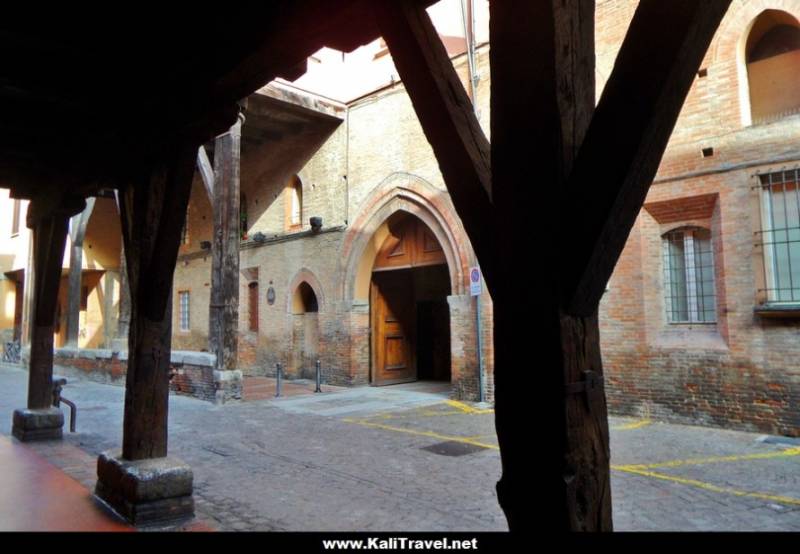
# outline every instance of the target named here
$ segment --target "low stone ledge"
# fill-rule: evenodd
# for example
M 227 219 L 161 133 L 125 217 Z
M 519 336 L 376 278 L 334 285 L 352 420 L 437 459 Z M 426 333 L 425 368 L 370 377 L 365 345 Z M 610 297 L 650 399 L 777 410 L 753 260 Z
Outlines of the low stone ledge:
M 231 401 L 242 400 L 242 372 L 238 370 L 228 371 L 218 371 L 214 369 L 216 358 L 213 354 L 205 352 L 173 350 L 170 359 L 170 388 L 172 392 L 220 404 Z M 128 351 L 117 351 L 109 349 L 79 349 L 71 347 L 58 348 L 54 353 L 54 366 L 60 372 L 97 382 L 124 385 L 128 359 Z
M 123 459 L 119 451 L 114 452 L 106 451 L 99 456 L 97 466 L 98 479 L 94 493 L 127 520 L 136 525 L 170 522 L 190 518 L 194 516 L 193 483 L 193 474 L 191 468 L 179 459 L 169 457 L 131 461 Z
M 202 367 L 214 367 L 216 363 L 216 358 L 213 354 L 205 352 L 187 351 L 172 351 L 170 360 L 172 364 L 192 365 Z
M 63 413 L 59 408 L 53 407 L 41 409 L 16 409 L 13 414 L 12 435 L 19 440 L 24 442 L 38 440 L 46 440 L 61 439 L 63 434 L 62 430 L 64 422 L 64 417 Z

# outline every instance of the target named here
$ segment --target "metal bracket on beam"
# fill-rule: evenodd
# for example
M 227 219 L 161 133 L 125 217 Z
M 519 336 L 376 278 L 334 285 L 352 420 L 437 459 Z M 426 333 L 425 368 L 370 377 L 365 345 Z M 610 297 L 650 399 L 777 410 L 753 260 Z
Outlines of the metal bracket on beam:
M 583 394 L 588 409 L 591 409 L 593 401 L 600 395 L 604 393 L 604 377 L 593 370 L 587 370 L 583 372 L 584 376 L 584 380 L 577 382 L 566 384 L 564 387 L 565 395 Z

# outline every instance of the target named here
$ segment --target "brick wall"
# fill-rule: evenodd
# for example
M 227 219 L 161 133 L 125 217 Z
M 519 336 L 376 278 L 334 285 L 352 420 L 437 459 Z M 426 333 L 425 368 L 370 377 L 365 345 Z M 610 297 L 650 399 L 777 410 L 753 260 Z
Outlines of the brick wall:
M 370 355 L 369 299 L 348 294 L 358 260 L 344 260 L 351 245 L 374 232 L 375 214 L 380 212 L 398 190 L 411 191 L 443 229 L 448 241 L 457 242 L 451 270 L 460 289 L 464 287 L 467 270 L 476 260 L 448 194 L 435 159 L 401 83 L 351 103 L 345 119 L 298 173 L 303 187 L 303 227 L 297 231 L 285 229 L 285 179 L 258 174 L 259 160 L 243 151 L 242 188 L 247 198 L 249 235 L 262 231 L 268 240 L 259 246 L 249 241 L 240 252 L 241 275 L 258 268 L 258 332 L 249 330 L 248 278 L 240 277 L 239 367 L 247 375 L 274 375 L 276 363 L 281 363 L 288 377 L 313 377 L 315 360 L 321 360 L 324 382 L 337 385 L 361 385 L 369 383 Z M 207 349 L 208 307 L 210 292 L 210 253 L 199 250 L 201 241 L 211 241 L 211 208 L 200 180 L 195 179 L 188 215 L 190 244 L 182 247 L 175 274 L 175 295 L 173 301 L 173 347 L 201 351 Z M 474 308 L 451 314 L 451 333 L 458 345 L 461 333 L 469 333 L 464 353 L 454 357 L 454 396 L 477 400 L 477 386 L 459 375 L 476 375 L 477 354 L 474 345 Z M 302 280 L 310 284 L 319 302 L 318 314 L 293 314 L 291 297 Z M 484 355 L 488 373 L 492 370 L 491 324 L 491 298 L 484 296 Z M 190 291 L 190 331 L 180 331 L 178 291 Z M 482 79 L 478 92 L 481 120 L 488 130 L 489 78 Z M 323 217 L 323 233 L 310 233 L 307 220 L 311 215 Z M 488 50 L 484 47 L 477 58 L 484 77 L 488 77 Z M 456 60 L 457 71 L 466 79 L 466 57 Z M 270 286 L 276 299 L 272 305 L 265 300 Z
M 170 391 L 178 394 L 190 396 L 203 400 L 220 403 L 241 399 L 242 389 L 242 374 L 237 371 L 218 372 L 214 370 L 212 357 L 205 353 L 172 351 L 170 367 Z M 78 349 L 65 348 L 54 351 L 54 373 L 64 375 L 68 377 L 72 375 L 98 382 L 124 386 L 127 367 L 127 353 L 100 349 Z
M 783 9 L 800 18 L 800 0 L 735 0 L 712 44 L 703 64 L 708 76 L 696 78 L 651 190 L 613 275 L 601 305 L 601 337 L 610 412 L 795 436 L 800 435 L 800 320 L 793 318 L 771 319 L 757 314 L 753 309 L 762 302 L 758 290 L 763 287 L 763 260 L 755 242 L 761 226 L 755 174 L 777 171 L 800 164 L 800 116 L 789 116 L 763 125 L 747 125 L 740 96 L 743 84 L 738 49 L 751 21 L 764 9 Z M 667 323 L 664 293 L 664 267 L 661 236 L 668 231 L 688 224 L 710 229 L 714 255 L 717 321 L 710 325 Z M 598 18 L 605 13 L 627 13 L 625 5 L 636 3 L 608 1 L 598 5 Z M 619 23 L 607 23 L 601 28 L 609 45 L 621 40 Z M 703 157 L 702 149 L 714 148 L 713 155 Z

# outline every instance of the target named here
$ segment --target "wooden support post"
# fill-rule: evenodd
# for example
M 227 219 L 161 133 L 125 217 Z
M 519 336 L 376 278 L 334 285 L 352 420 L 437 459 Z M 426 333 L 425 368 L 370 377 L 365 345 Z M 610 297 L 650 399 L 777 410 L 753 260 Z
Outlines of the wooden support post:
M 190 466 L 168 455 L 168 413 L 172 318 L 172 290 L 175 268 L 190 195 L 199 142 L 206 139 L 193 133 L 190 138 L 127 170 L 124 184 L 117 194 L 130 296 L 130 323 L 128 337 L 128 363 L 123 428 L 122 450 L 103 452 L 98 459 L 96 494 L 132 523 L 186 518 L 194 514 L 193 475 Z M 221 114 L 229 125 L 234 114 L 226 108 Z
M 240 228 L 240 148 L 242 115 L 228 132 L 217 138 L 215 143 L 213 201 L 214 224 L 212 246 L 212 267 L 209 324 L 209 350 L 217 356 L 216 368 L 220 370 L 236 370 L 238 358 L 239 246 L 241 241 Z
M 131 305 L 130 290 L 127 269 L 126 254 L 124 246 L 121 250 L 120 271 L 119 315 L 115 340 L 121 342 L 120 346 L 127 350 L 127 345 L 131 316 Z
M 120 212 L 131 302 L 131 318 L 128 343 L 128 363 L 123 431 L 122 457 L 128 461 L 167 456 L 167 425 L 172 318 L 171 299 L 173 277 L 193 176 L 196 149 L 185 148 L 174 152 L 170 158 L 153 162 L 149 168 L 144 162 L 144 173 L 120 193 Z
M 375 2 L 374 10 L 381 33 L 388 46 L 394 62 L 409 94 L 428 141 L 432 146 L 455 207 L 460 217 L 481 265 L 487 283 L 491 288 L 494 279 L 492 258 L 496 241 L 493 225 L 487 225 L 487 216 L 492 210 L 492 192 L 489 144 L 474 113 L 471 102 L 425 9 L 414 0 L 399 0 L 395 2 Z
M 554 529 L 595 531 L 612 529 L 607 416 L 597 313 L 600 294 L 644 199 L 642 184 L 652 178 L 697 66 L 730 0 L 641 1 L 598 113 L 594 114 L 594 0 L 572 2 L 505 0 L 490 3 L 492 94 L 491 166 L 487 162 L 466 95 L 424 10 L 412 0 L 376 4 L 376 19 L 406 87 L 483 270 L 494 302 L 496 420 L 503 467 L 497 493 L 512 530 Z M 537 270 L 520 282 L 519 261 L 534 243 Z M 529 401 L 530 390 L 518 384 L 520 370 L 535 373 L 535 384 L 542 393 L 535 404 Z M 529 443 L 531 426 L 544 421 L 537 439 L 548 446 L 532 456 Z M 536 209 L 536 227 L 531 226 L 531 210 Z
M 492 94 L 492 168 L 495 223 L 502 242 L 497 245 L 498 281 L 504 286 L 493 289 L 494 311 L 496 423 L 504 473 L 496 489 L 512 531 L 547 529 L 599 531 L 612 529 L 607 414 L 601 387 L 581 390 L 602 375 L 597 318 L 575 319 L 563 314 L 559 301 L 558 265 L 564 254 L 560 248 L 560 234 L 570 232 L 560 216 L 564 182 L 591 118 L 594 104 L 594 2 L 585 0 L 570 3 L 509 1 L 490 3 Z M 512 286 L 519 278 L 519 254 L 531 251 L 531 241 L 535 241 L 536 271 L 526 275 L 525 285 Z M 530 390 L 519 386 L 520 371 L 535 374 L 536 389 L 542 391 L 534 404 L 529 401 Z M 530 426 L 545 420 L 537 439 L 548 446 L 533 454 L 530 448 Z M 549 208 L 536 210 L 537 229 L 549 229 L 547 237 L 531 231 L 530 210 L 537 206 Z M 543 512 L 530 504 L 533 497 L 549 508 Z
M 127 350 L 131 313 L 130 285 L 129 287 L 125 247 L 123 244 L 120 250 L 120 281 L 119 312 L 116 333 L 111 347 L 115 350 Z M 116 190 L 115 197 L 117 212 L 121 215 L 120 193 Z
M 70 221 L 70 239 L 71 243 L 67 309 L 67 346 L 78 347 L 80 312 L 80 306 L 82 294 L 81 286 L 82 278 L 83 243 L 88 225 L 95 203 L 95 198 L 91 197 L 86 200 L 86 208 L 79 214 L 72 217 Z
M 53 336 L 56 310 L 69 218 L 84 208 L 84 199 L 75 197 L 63 197 L 54 190 L 32 200 L 28 210 L 27 223 L 32 230 L 34 275 L 33 284 L 33 298 L 31 310 L 31 344 L 27 410 L 15 410 L 12 433 L 21 440 L 60 438 L 63 416 L 60 411 L 52 406 Z

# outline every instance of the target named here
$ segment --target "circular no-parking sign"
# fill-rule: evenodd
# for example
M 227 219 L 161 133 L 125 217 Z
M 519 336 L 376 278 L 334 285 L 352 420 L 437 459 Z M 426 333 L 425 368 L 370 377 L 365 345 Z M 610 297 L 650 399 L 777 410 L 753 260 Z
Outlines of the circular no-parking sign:
M 477 266 L 470 269 L 470 292 L 471 296 L 477 296 L 482 293 L 481 278 L 480 270 Z

